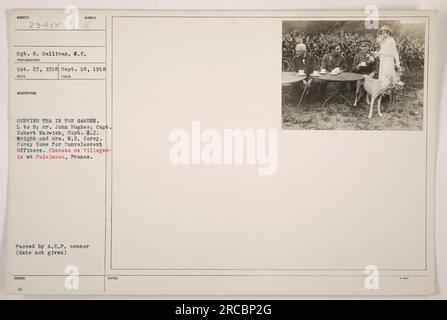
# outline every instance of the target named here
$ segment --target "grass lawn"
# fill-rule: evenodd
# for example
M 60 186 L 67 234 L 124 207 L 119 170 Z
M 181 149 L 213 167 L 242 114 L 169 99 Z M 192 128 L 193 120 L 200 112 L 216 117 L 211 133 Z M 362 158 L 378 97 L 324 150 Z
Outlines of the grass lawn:
M 331 130 L 335 129 L 346 130 L 423 130 L 423 83 L 415 81 L 413 74 L 406 77 L 402 77 L 406 87 L 405 96 L 400 91 L 393 106 L 387 96 L 382 99 L 381 108 L 384 117 L 379 117 L 377 113 L 377 104 L 374 105 L 373 115 L 373 119 L 368 119 L 369 106 L 363 98 L 358 106 L 354 107 L 335 98 L 331 99 L 323 108 L 321 99 L 310 99 L 314 98 L 306 95 L 298 108 L 296 99 L 286 95 L 285 103 L 282 107 L 282 129 L 315 130 Z

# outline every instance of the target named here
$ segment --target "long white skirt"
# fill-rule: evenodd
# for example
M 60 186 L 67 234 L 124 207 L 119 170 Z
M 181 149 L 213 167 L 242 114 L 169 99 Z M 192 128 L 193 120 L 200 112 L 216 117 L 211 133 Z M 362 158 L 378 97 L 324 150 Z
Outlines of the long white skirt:
M 394 83 L 399 81 L 397 74 L 395 70 L 395 66 L 394 57 L 392 56 L 387 56 L 383 55 L 380 57 L 379 74 L 379 79 L 386 79 L 391 78 L 391 81 Z

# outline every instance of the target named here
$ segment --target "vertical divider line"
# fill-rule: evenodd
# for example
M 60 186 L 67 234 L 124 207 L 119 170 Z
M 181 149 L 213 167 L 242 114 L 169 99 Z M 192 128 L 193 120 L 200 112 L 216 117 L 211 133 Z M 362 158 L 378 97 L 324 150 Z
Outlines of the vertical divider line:
M 107 237 L 107 206 L 108 178 L 107 180 L 108 174 L 108 152 L 105 152 L 105 188 L 104 193 L 105 191 L 104 216 L 104 271 L 103 286 L 103 290 L 106 291 L 106 259 Z M 108 93 L 107 88 L 108 84 L 107 77 L 108 70 L 107 49 L 108 51 L 107 44 L 107 39 L 108 35 L 107 28 L 107 14 L 105 14 L 105 64 L 106 68 L 104 85 L 105 87 L 105 121 L 108 126 L 108 99 L 107 95 Z M 108 148 L 108 134 L 110 130 L 106 129 L 105 140 L 105 147 Z

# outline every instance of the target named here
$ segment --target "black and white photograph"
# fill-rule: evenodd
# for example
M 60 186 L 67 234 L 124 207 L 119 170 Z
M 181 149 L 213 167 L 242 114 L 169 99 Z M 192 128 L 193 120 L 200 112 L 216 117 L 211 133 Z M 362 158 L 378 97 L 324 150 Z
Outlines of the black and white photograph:
M 379 20 L 374 27 L 363 20 L 349 21 L 283 21 L 282 30 L 282 128 L 296 130 L 406 130 L 410 131 L 423 130 L 424 108 L 425 42 L 425 21 L 417 20 Z

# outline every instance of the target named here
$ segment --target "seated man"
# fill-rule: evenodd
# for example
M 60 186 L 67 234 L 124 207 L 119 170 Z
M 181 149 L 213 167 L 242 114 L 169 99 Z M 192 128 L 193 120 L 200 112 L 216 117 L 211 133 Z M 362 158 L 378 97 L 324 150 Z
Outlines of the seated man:
M 310 75 L 313 71 L 318 70 L 318 66 L 314 57 L 311 53 L 307 52 L 307 48 L 305 44 L 301 43 L 296 45 L 295 50 L 296 54 L 292 59 L 292 68 L 291 68 L 293 72 L 299 72 L 299 70 L 304 70 L 306 77 L 302 82 L 302 86 L 301 84 L 302 89 L 298 91 L 298 94 L 302 94 L 305 86 L 306 87 L 310 85 L 312 81 L 312 78 L 310 78 Z
M 332 44 L 328 47 L 331 52 L 323 56 L 321 64 L 321 69 L 325 69 L 329 72 L 336 68 L 339 68 L 341 72 L 348 70 L 348 66 L 345 57 L 341 53 L 341 46 L 338 44 Z M 320 88 L 321 93 L 324 98 L 326 96 L 327 86 L 327 82 L 322 82 Z M 343 89 L 342 83 L 337 83 L 338 91 Z M 350 90 L 352 90 L 349 84 L 344 85 Z
M 307 52 L 306 44 L 300 43 L 296 45 L 295 50 L 295 55 L 292 59 L 292 70 L 293 72 L 297 72 L 300 70 L 304 70 L 305 73 L 308 79 L 309 76 L 313 71 L 318 69 L 315 58 L 312 54 Z
M 353 63 L 352 71 L 356 73 L 365 74 L 370 75 L 368 76 L 375 77 L 378 73 L 378 67 L 377 60 L 371 52 L 370 49 L 370 42 L 368 38 L 364 37 L 360 37 L 358 41 L 360 48 L 360 52 L 357 53 L 354 58 Z
M 340 45 L 336 44 L 333 44 L 328 48 L 332 51 L 328 54 L 324 55 L 322 59 L 321 68 L 326 70 L 331 71 L 336 68 L 340 68 L 341 71 L 346 71 L 349 69 L 348 68 L 346 60 L 341 53 L 341 49 Z

